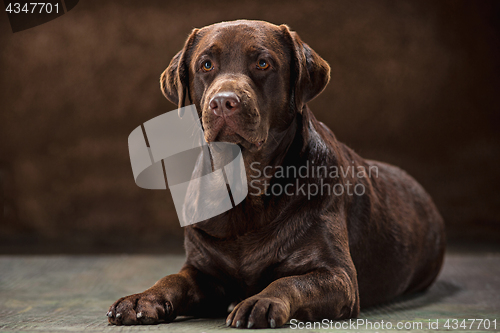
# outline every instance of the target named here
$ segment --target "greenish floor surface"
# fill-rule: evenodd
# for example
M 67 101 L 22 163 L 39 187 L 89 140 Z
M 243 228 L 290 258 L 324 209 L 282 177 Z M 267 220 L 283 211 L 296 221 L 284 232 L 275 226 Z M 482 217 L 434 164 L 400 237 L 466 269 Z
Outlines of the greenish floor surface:
M 225 328 L 223 319 L 180 319 L 173 323 L 148 326 L 108 326 L 105 314 L 111 303 L 121 296 L 138 292 L 147 288 L 164 275 L 177 272 L 184 261 L 184 256 L 164 255 L 160 256 L 0 256 L 0 331 L 30 332 L 89 331 L 126 332 L 143 331 L 196 332 L 235 332 L 235 329 Z M 438 280 L 426 293 L 363 311 L 358 321 L 323 323 L 322 327 L 306 326 L 299 331 L 308 332 L 387 332 L 426 332 L 449 331 L 458 332 L 483 331 L 500 332 L 500 254 L 451 254 L 446 257 L 445 265 Z M 289 324 L 278 332 L 295 332 L 299 330 L 298 325 Z

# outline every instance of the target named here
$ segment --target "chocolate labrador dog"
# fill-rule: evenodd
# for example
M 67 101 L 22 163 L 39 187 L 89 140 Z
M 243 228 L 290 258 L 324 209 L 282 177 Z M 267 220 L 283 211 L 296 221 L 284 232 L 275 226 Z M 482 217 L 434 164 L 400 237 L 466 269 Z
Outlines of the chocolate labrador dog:
M 266 22 L 241 20 L 221 23 L 193 30 L 181 51 L 177 53 L 161 77 L 161 87 L 165 96 L 179 107 L 194 103 L 199 113 L 207 142 L 221 141 L 235 143 L 241 148 L 249 185 L 249 194 L 243 202 L 225 213 L 205 221 L 185 227 L 186 262 L 178 274 L 166 276 L 146 291 L 119 299 L 111 306 L 107 315 L 111 324 L 148 324 L 173 321 L 179 315 L 204 317 L 227 316 L 226 325 L 237 328 L 280 327 L 293 318 L 306 321 L 357 317 L 361 308 L 388 301 L 400 295 L 424 290 L 435 280 L 443 261 L 445 242 L 443 221 L 431 198 L 413 178 L 397 167 L 363 158 L 338 141 L 328 127 L 316 119 L 306 104 L 323 91 L 330 78 L 330 67 L 324 60 L 285 25 L 277 26 Z M 228 315 L 230 304 L 237 304 Z

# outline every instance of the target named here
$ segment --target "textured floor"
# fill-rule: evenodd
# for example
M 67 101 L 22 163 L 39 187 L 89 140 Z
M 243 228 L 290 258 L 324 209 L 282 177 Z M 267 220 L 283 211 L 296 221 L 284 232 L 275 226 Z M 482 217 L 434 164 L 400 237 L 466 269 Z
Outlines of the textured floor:
M 224 320 L 182 319 L 170 324 L 163 324 L 152 326 L 122 327 L 108 326 L 105 315 L 110 304 L 119 297 L 144 290 L 164 275 L 177 272 L 183 262 L 183 256 L 159 256 L 0 256 L 0 331 L 50 332 L 65 331 L 138 331 L 203 332 L 235 331 L 223 326 Z M 360 319 L 368 320 L 374 325 L 390 322 L 393 326 L 392 331 L 406 332 L 410 329 L 396 330 L 397 322 L 415 326 L 415 331 L 500 331 L 500 254 L 452 254 L 447 256 L 444 268 L 438 280 L 429 291 L 423 294 L 362 312 Z M 355 328 L 340 329 L 330 328 L 321 330 L 331 332 L 386 331 L 361 325 Z M 467 321 L 466 329 L 460 327 L 463 319 L 490 319 L 490 330 L 485 330 L 488 321 Z M 279 331 L 297 331 L 291 325 Z M 449 330 L 445 327 L 447 319 L 458 319 L 458 322 L 449 321 Z M 429 328 L 430 323 L 439 325 L 439 329 Z M 320 329 L 305 329 L 308 333 Z M 496 318 L 496 330 L 493 322 Z M 453 330 L 454 322 L 458 326 Z

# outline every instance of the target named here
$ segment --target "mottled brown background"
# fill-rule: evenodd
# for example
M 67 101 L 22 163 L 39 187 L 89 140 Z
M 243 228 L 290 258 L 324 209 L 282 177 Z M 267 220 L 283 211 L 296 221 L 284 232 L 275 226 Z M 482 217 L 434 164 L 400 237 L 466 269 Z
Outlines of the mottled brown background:
M 464 243 L 474 241 L 492 243 L 500 241 L 499 161 L 500 156 L 499 63 L 499 4 L 493 1 L 268 1 L 202 1 L 81 1 L 72 11 L 49 23 L 18 33 L 12 33 L 5 13 L 0 13 L 0 135 L 0 252 L 157 252 L 182 249 L 179 241 L 182 235 L 169 192 L 144 190 L 134 185 L 126 142 L 128 135 L 139 124 L 176 107 L 162 97 L 158 83 L 159 75 L 182 45 L 191 29 L 219 21 L 246 18 L 288 24 L 332 66 L 332 80 L 324 93 L 310 104 L 317 117 L 331 127 L 340 139 L 365 157 L 382 160 L 401 166 L 423 184 L 433 197 L 447 223 L 450 241 Z

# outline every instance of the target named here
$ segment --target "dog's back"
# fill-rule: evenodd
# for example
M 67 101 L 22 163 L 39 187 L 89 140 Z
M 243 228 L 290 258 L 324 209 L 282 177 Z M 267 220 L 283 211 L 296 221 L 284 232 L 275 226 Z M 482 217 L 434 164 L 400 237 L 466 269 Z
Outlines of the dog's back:
M 356 157 L 354 163 L 363 165 L 366 170 L 370 170 L 370 176 L 361 178 L 356 181 L 363 183 L 366 193 L 360 196 L 352 196 L 352 201 L 348 211 L 349 247 L 357 272 L 361 306 L 364 307 L 387 301 L 401 294 L 424 290 L 434 281 L 440 270 L 443 261 L 445 246 L 444 222 L 430 196 L 416 180 L 398 167 L 377 161 L 366 160 Z M 342 147 L 350 152 L 351 156 L 357 156 L 354 152 L 339 142 Z

